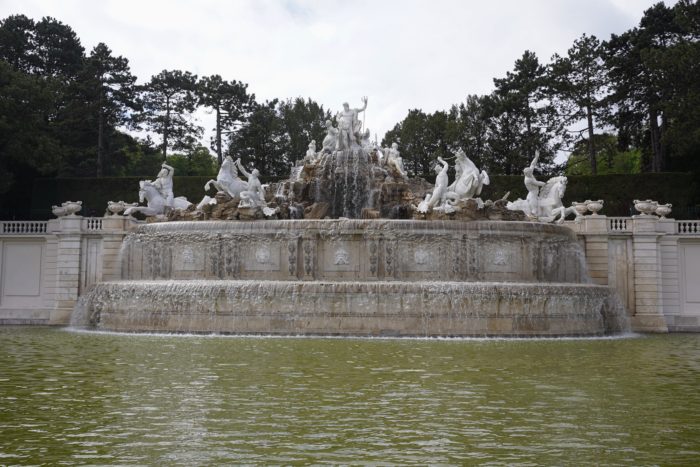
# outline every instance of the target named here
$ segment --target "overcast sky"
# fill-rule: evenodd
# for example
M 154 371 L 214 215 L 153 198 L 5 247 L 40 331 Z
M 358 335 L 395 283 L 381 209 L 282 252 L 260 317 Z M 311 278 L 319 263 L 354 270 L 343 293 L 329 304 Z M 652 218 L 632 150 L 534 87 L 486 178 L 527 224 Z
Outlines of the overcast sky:
M 74 29 L 88 52 L 100 41 L 130 61 L 132 71 L 142 83 L 165 68 L 187 70 L 199 75 L 220 74 L 224 79 L 244 81 L 260 101 L 275 98 L 310 97 L 335 113 L 346 100 L 353 107 L 361 107 L 361 96 L 369 96 L 366 125 L 380 138 L 415 107 L 428 112 L 447 109 L 470 94 L 486 94 L 493 90 L 493 77 L 503 77 L 526 49 L 534 52 L 545 64 L 554 53 L 563 54 L 583 32 L 604 39 L 638 25 L 642 12 L 656 2 L 649 0 L 398 0 L 394 1 L 308 0 L 251 1 L 179 0 L 0 0 L 0 17 L 22 13 L 37 20 L 44 16 L 53 16 Z M 202 115 L 204 126 L 211 126 L 210 118 Z

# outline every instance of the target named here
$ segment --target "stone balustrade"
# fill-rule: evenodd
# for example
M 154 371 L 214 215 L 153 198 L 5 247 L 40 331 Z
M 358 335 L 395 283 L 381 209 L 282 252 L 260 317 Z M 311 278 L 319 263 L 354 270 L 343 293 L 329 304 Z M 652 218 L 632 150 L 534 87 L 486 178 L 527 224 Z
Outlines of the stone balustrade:
M 642 332 L 700 331 L 700 221 L 667 219 L 654 216 L 612 217 L 590 215 L 575 221 L 568 221 L 564 224 L 575 232 L 584 250 L 590 277 L 594 283 L 614 288 L 628 311 L 633 329 Z M 119 216 L 92 218 L 77 216 L 66 216 L 49 221 L 0 221 L 0 324 L 66 324 L 79 297 L 98 282 L 122 279 L 120 251 L 125 234 L 143 222 Z M 302 262 L 295 274 L 302 274 L 307 263 Z

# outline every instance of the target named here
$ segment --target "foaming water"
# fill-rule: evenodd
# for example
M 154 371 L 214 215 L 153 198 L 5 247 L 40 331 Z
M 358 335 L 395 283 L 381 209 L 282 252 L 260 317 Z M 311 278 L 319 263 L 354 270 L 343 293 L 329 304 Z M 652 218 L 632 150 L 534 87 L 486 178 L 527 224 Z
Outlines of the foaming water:
M 693 465 L 700 454 L 700 335 L 635 336 L 598 339 L 367 339 L 299 338 L 66 332 L 62 330 L 0 327 L 0 464 L 142 464 L 150 465 L 313 464 L 415 465 L 438 464 L 583 465 Z

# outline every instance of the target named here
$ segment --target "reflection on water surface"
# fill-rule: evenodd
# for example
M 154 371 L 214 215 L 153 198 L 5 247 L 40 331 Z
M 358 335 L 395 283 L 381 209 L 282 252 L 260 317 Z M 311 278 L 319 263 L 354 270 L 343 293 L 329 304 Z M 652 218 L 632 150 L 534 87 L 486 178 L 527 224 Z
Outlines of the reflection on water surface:
M 477 464 L 514 465 L 551 464 L 693 465 L 700 457 L 700 335 L 679 335 L 590 340 L 459 340 L 276 338 L 94 334 L 42 328 L 0 327 L 0 464 L 156 464 L 205 465 L 229 463 Z

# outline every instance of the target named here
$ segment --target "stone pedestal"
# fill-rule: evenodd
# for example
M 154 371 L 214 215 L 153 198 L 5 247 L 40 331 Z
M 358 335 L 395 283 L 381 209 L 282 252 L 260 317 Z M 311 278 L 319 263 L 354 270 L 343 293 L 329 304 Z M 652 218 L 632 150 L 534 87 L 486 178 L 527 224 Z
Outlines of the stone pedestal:
M 77 301 L 80 291 L 81 229 L 82 216 L 67 216 L 59 219 L 59 229 L 56 233 L 58 240 L 56 275 L 55 307 L 51 314 L 49 324 L 64 324 L 68 322 L 71 313 Z
M 635 308 L 635 313 L 630 321 L 634 330 L 642 332 L 669 332 L 663 312 L 661 290 L 661 280 L 660 253 L 658 239 L 661 234 L 657 232 L 658 217 L 641 215 L 633 217 L 633 235 L 632 239 L 634 268 Z

